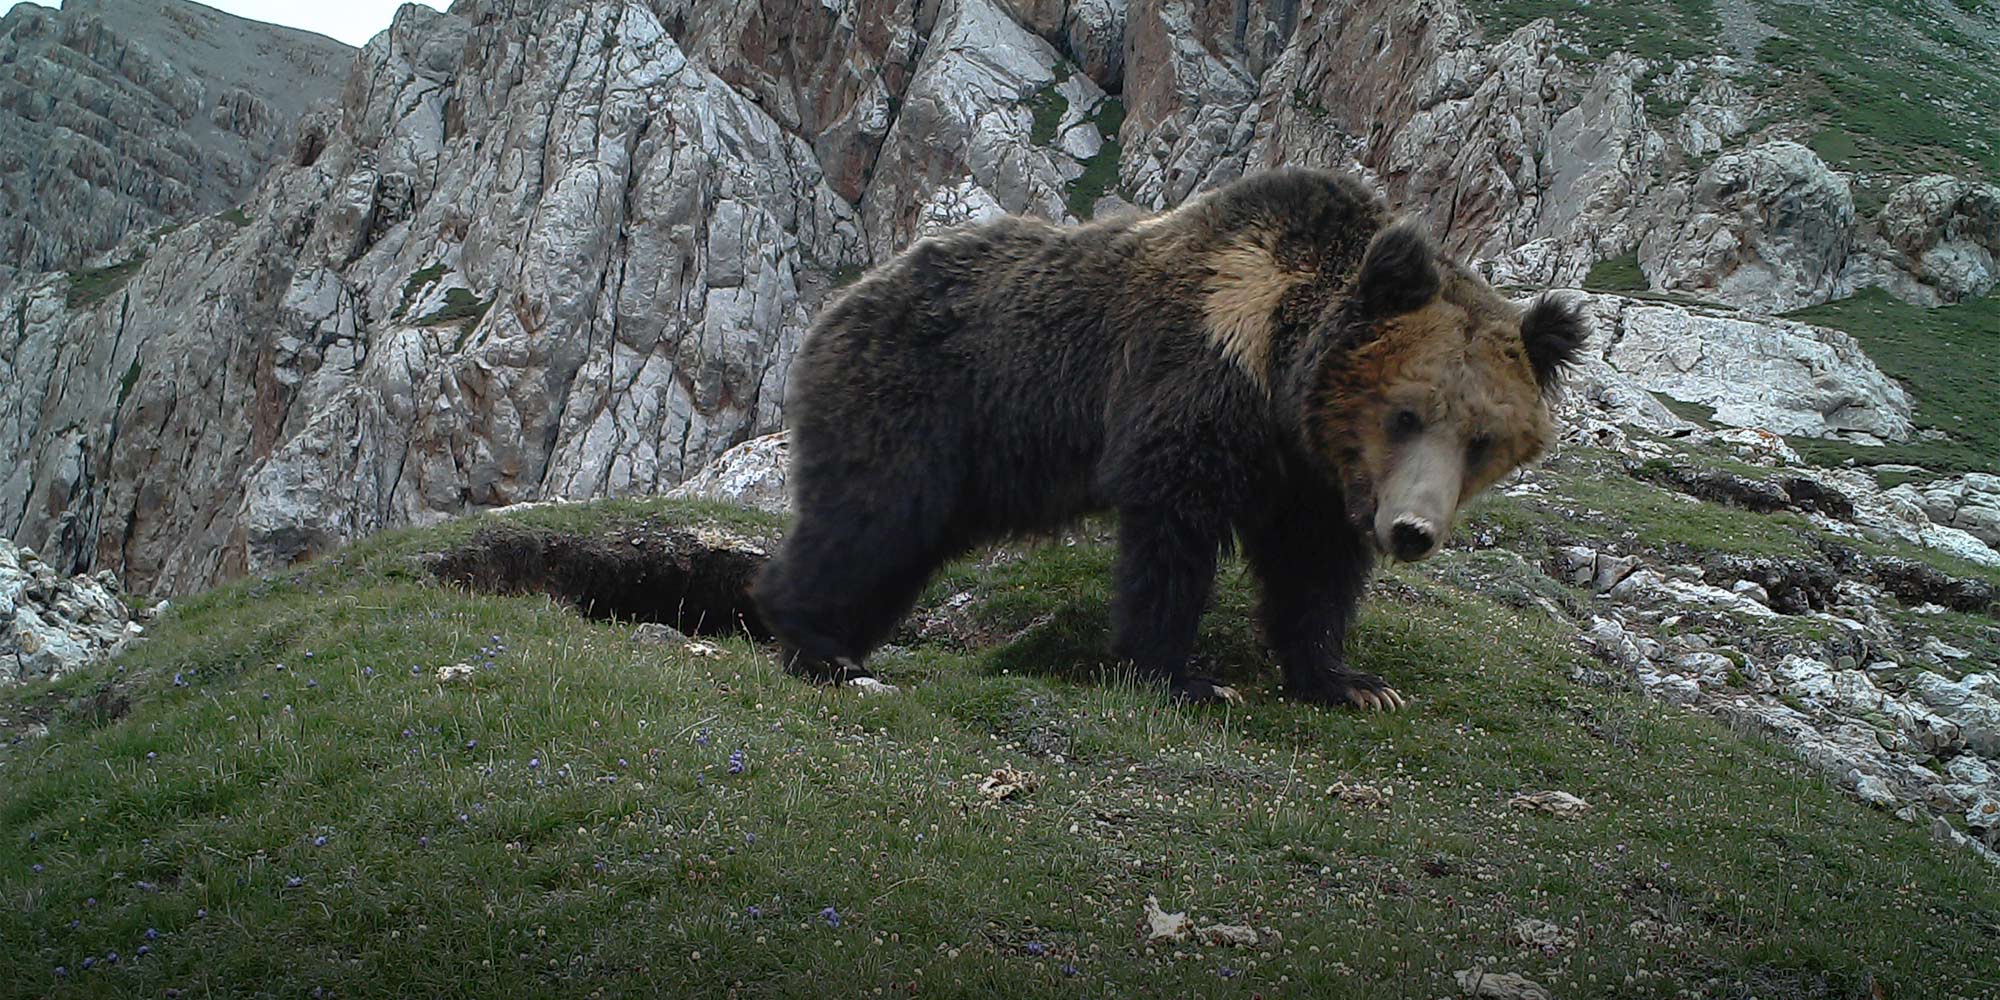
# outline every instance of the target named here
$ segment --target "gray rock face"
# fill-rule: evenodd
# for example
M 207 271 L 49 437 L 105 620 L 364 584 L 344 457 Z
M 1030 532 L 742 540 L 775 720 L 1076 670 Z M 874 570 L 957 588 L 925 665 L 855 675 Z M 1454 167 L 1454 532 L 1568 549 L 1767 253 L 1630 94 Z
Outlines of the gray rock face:
M 1898 441 L 1912 433 L 1912 405 L 1903 388 L 1883 374 L 1845 333 L 1769 317 L 1739 316 L 1712 310 L 1598 295 L 1585 298 L 1595 329 L 1584 371 L 1587 378 L 1593 369 L 1589 358 L 1599 358 L 1621 379 L 1680 400 L 1715 408 L 1715 420 L 1735 426 L 1760 428 L 1786 435 L 1829 436 L 1862 434 Z
M 998 0 L 1016 22 L 1054 45 L 1068 57 L 1094 82 L 1107 91 L 1117 91 L 1122 84 L 1127 0 Z
M 1909 301 L 1932 305 L 1988 294 L 2000 280 L 2000 186 L 1940 175 L 1916 179 L 1892 192 L 1864 244 L 1874 257 L 1857 268 L 1849 284 L 1878 284 Z
M 667 5 L 666 25 L 690 57 L 713 69 L 716 75 L 748 96 L 783 129 L 808 139 L 831 187 L 851 202 L 861 198 L 877 154 L 912 77 L 912 70 L 935 14 L 932 6 L 881 0 L 788 4 L 746 0 L 675 0 Z
M 66 576 L 28 551 L 0 537 L 0 686 L 38 679 L 51 679 L 116 652 L 143 632 L 119 597 L 116 580 L 109 574 Z
M 1969 473 L 1930 481 L 1919 487 L 1907 484 L 1901 487 L 1917 494 L 1922 508 L 1934 523 L 1966 532 L 1995 549 L 2000 549 L 2000 475 Z
M 1666 224 L 1651 230 L 1639 244 L 1639 264 L 1655 287 L 1696 293 L 1730 304 L 1774 314 L 1836 298 L 1854 239 L 1855 208 L 1847 180 L 1829 169 L 1810 149 L 1792 142 L 1773 142 L 1717 157 L 1686 191 L 1668 200 Z
M 1595 67 L 1575 67 L 1563 58 L 1560 32 L 1550 21 L 1537 21 L 1491 43 L 1481 38 L 1473 18 L 1457 3 L 1362 3 L 1302 10 L 1289 44 L 1261 77 L 1253 109 L 1254 137 L 1247 166 L 1353 164 L 1380 181 L 1394 203 L 1428 221 L 1450 250 L 1479 259 L 1496 280 L 1573 283 L 1597 260 L 1628 250 L 1639 239 L 1630 217 L 1651 188 L 1664 141 L 1648 126 L 1632 83 L 1644 67 L 1621 57 Z M 1127 184 L 1144 178 L 1142 164 L 1130 163 Z M 1128 64 L 1128 92 L 1140 69 L 1136 54 Z
M 15 6 L 0 18 L 0 262 L 0 288 L 16 273 L 70 268 L 113 246 L 126 233 L 228 208 L 246 197 L 269 165 L 292 151 L 291 133 L 308 107 L 336 96 L 356 51 L 323 36 L 242 19 L 182 0 L 69 0 L 59 11 L 30 3 Z
M 1703 185 L 1664 175 L 1682 150 L 1741 131 L 1743 95 L 1722 75 L 1671 67 L 1689 107 L 1675 123 L 1649 123 L 1635 85 L 1661 68 L 1621 57 L 1575 65 L 1547 20 L 1489 40 L 1457 0 L 1237 4 L 1223 0 L 847 0 L 791 6 L 746 0 L 487 0 L 450 15 L 412 6 L 360 54 L 335 106 L 285 120 L 284 156 L 236 212 L 125 238 L 84 281 L 29 275 L 1 294 L 0 526 L 64 569 L 113 568 L 135 589 L 181 591 L 244 572 L 274 569 L 379 528 L 519 502 L 665 491 L 732 446 L 780 427 L 785 374 L 812 315 L 834 286 L 923 233 L 1009 211 L 1059 218 L 1173 204 L 1251 169 L 1291 163 L 1355 168 L 1497 279 L 1538 284 L 1576 281 L 1595 260 L 1631 250 L 1663 218 L 1709 245 L 1750 250 L 1701 258 L 1682 275 L 1778 307 L 1818 295 L 1839 269 L 1839 186 L 1781 145 L 1721 157 Z M 1895 438 L 1908 432 L 1908 401 L 1842 338 L 1795 324 L 1642 302 L 1598 300 L 1599 335 L 1564 405 L 1596 434 L 1689 430 L 1653 393 L 1714 406 L 1723 422 L 1789 433 Z M 1978 193 L 1938 183 L 1902 195 L 1885 226 L 1909 265 L 1938 282 L 1985 237 Z M 1802 269 L 1770 277 L 1763 251 Z
M 787 486 L 790 461 L 788 432 L 781 432 L 756 438 L 729 449 L 667 494 L 670 498 L 708 500 L 784 515 L 790 511 L 791 499 Z
M 1074 219 L 1067 202 L 1073 183 L 1105 145 L 1098 121 L 1106 95 L 1090 78 L 1071 73 L 1053 47 L 1015 23 L 993 0 L 944 0 L 895 122 L 884 140 L 861 210 L 874 257 L 885 258 L 925 233 L 1005 213 L 1025 213 L 1058 220 Z
M 1992 528 L 1997 497 L 1987 489 L 1996 477 L 1978 474 L 1942 479 L 1919 488 L 1911 483 L 1884 490 L 1871 472 L 1835 468 L 1819 474 L 1853 500 L 1853 523 L 1864 535 L 1877 538 L 1891 538 L 1935 549 L 1977 564 L 2000 567 L 2000 546 L 1994 545 Z M 1820 518 L 1823 527 L 1841 528 Z
M 0 522 L 63 568 L 114 568 L 131 587 L 177 593 L 237 573 L 276 568 L 377 528 L 524 500 L 660 492 L 730 445 L 777 425 L 784 371 L 831 274 L 865 259 L 854 210 L 829 187 L 810 146 L 682 52 L 651 12 L 622 4 L 519 2 L 474 22 L 411 5 L 365 49 L 338 112 L 306 122 L 313 163 L 276 168 L 249 204 L 247 225 L 220 218 L 128 242 L 118 256 L 143 262 L 93 307 L 69 309 L 60 276 L 23 283 L 0 301 L 0 312 L 19 318 L 19 338 L 0 338 Z

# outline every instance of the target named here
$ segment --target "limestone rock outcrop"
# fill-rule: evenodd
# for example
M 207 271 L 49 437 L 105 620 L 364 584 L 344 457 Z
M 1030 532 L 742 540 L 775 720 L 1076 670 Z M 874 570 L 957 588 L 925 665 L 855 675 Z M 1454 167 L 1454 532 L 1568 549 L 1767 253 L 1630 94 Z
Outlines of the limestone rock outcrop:
M 356 50 L 324 36 L 244 19 L 180 0 L 67 0 L 60 9 L 25 2 L 0 15 L 0 289 L 15 275 L 76 267 L 129 233 L 227 209 L 247 197 L 269 166 L 292 151 L 291 134 L 308 108 L 336 96 L 352 64 Z

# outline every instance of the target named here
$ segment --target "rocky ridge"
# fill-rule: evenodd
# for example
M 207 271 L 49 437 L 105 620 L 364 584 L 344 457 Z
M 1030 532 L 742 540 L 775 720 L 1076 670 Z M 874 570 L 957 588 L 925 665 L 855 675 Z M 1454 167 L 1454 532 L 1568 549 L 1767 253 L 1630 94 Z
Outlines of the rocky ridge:
M 122 590 L 110 572 L 66 577 L 32 553 L 0 538 L 0 685 L 56 678 L 72 670 L 112 655 L 144 634 L 144 630 L 120 596 Z
M 239 18 L 178 0 L 67 0 L 60 11 L 32 3 L 16 4 L 0 19 L 0 226 L 0 289 L 16 275 L 76 267 L 133 231 L 228 209 L 248 195 L 273 163 L 291 151 L 292 131 L 309 107 L 335 97 L 353 61 L 354 49 L 319 35 Z
M 1267 4 L 1243 16 L 1204 2 L 946 0 L 913 8 L 864 0 L 781 12 L 750 2 L 486 1 L 441 13 L 412 6 L 362 51 L 337 103 L 304 116 L 289 149 L 241 207 L 168 232 L 136 233 L 86 271 L 23 278 L 0 299 L 15 334 L 0 341 L 0 528 L 67 570 L 110 568 L 138 590 L 179 593 L 229 576 L 278 568 L 375 529 L 524 501 L 661 492 L 731 445 L 780 426 L 785 369 L 816 308 L 833 288 L 921 233 L 1007 211 L 1072 219 L 1123 206 L 1166 207 L 1251 169 L 1295 162 L 1360 170 L 1503 282 L 1574 284 L 1594 260 L 1643 249 L 1641 235 L 1670 218 L 1714 252 L 1649 264 L 1652 283 L 1756 303 L 1739 313 L 1686 303 L 1609 302 L 1605 392 L 1665 423 L 1652 392 L 1716 407 L 1718 419 L 1797 433 L 1893 440 L 1909 432 L 1908 401 L 1850 343 L 1749 312 L 1817 299 L 1864 274 L 1915 295 L 1970 295 L 1988 280 L 1992 222 L 1982 186 L 1927 179 L 1870 222 L 1849 224 L 1835 178 L 1804 148 L 1754 143 L 1693 175 L 1677 169 L 1687 151 L 1749 141 L 1745 94 L 1712 66 L 1677 66 L 1690 101 L 1674 122 L 1655 121 L 1633 87 L 1660 66 L 1625 57 L 1579 65 L 1546 20 L 1489 40 L 1457 3 Z M 1787 389 L 1755 400 L 1718 374 L 1749 362 Z M 1734 155 L 1748 178 L 1776 178 L 1738 190 L 1723 174 Z M 1793 202 L 1825 209 L 1792 234 Z

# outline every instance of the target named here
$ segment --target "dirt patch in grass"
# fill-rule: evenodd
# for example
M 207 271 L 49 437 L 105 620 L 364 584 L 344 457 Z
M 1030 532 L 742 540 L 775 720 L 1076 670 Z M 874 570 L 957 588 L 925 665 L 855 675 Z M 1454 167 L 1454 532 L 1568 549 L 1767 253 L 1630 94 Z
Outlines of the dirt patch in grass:
M 505 595 L 542 593 L 570 605 L 586 616 L 610 620 L 664 622 L 691 634 L 720 635 L 746 634 L 761 640 L 770 636 L 748 595 L 748 586 L 767 555 L 760 546 L 724 532 L 637 525 L 595 537 L 509 525 L 484 529 L 438 557 L 433 569 L 438 578 L 475 591 Z

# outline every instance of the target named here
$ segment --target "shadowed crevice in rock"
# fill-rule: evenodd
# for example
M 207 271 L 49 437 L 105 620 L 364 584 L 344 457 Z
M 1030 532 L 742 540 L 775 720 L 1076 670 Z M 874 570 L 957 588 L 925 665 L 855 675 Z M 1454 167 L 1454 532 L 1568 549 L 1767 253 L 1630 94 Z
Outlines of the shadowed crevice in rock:
M 747 594 L 748 585 L 767 555 L 757 544 L 723 532 L 647 525 L 585 535 L 514 526 L 482 529 L 469 541 L 442 554 L 432 568 L 438 578 L 476 591 L 506 595 L 543 593 L 594 619 L 667 623 L 689 634 L 718 635 L 746 634 L 761 641 L 770 637 Z

